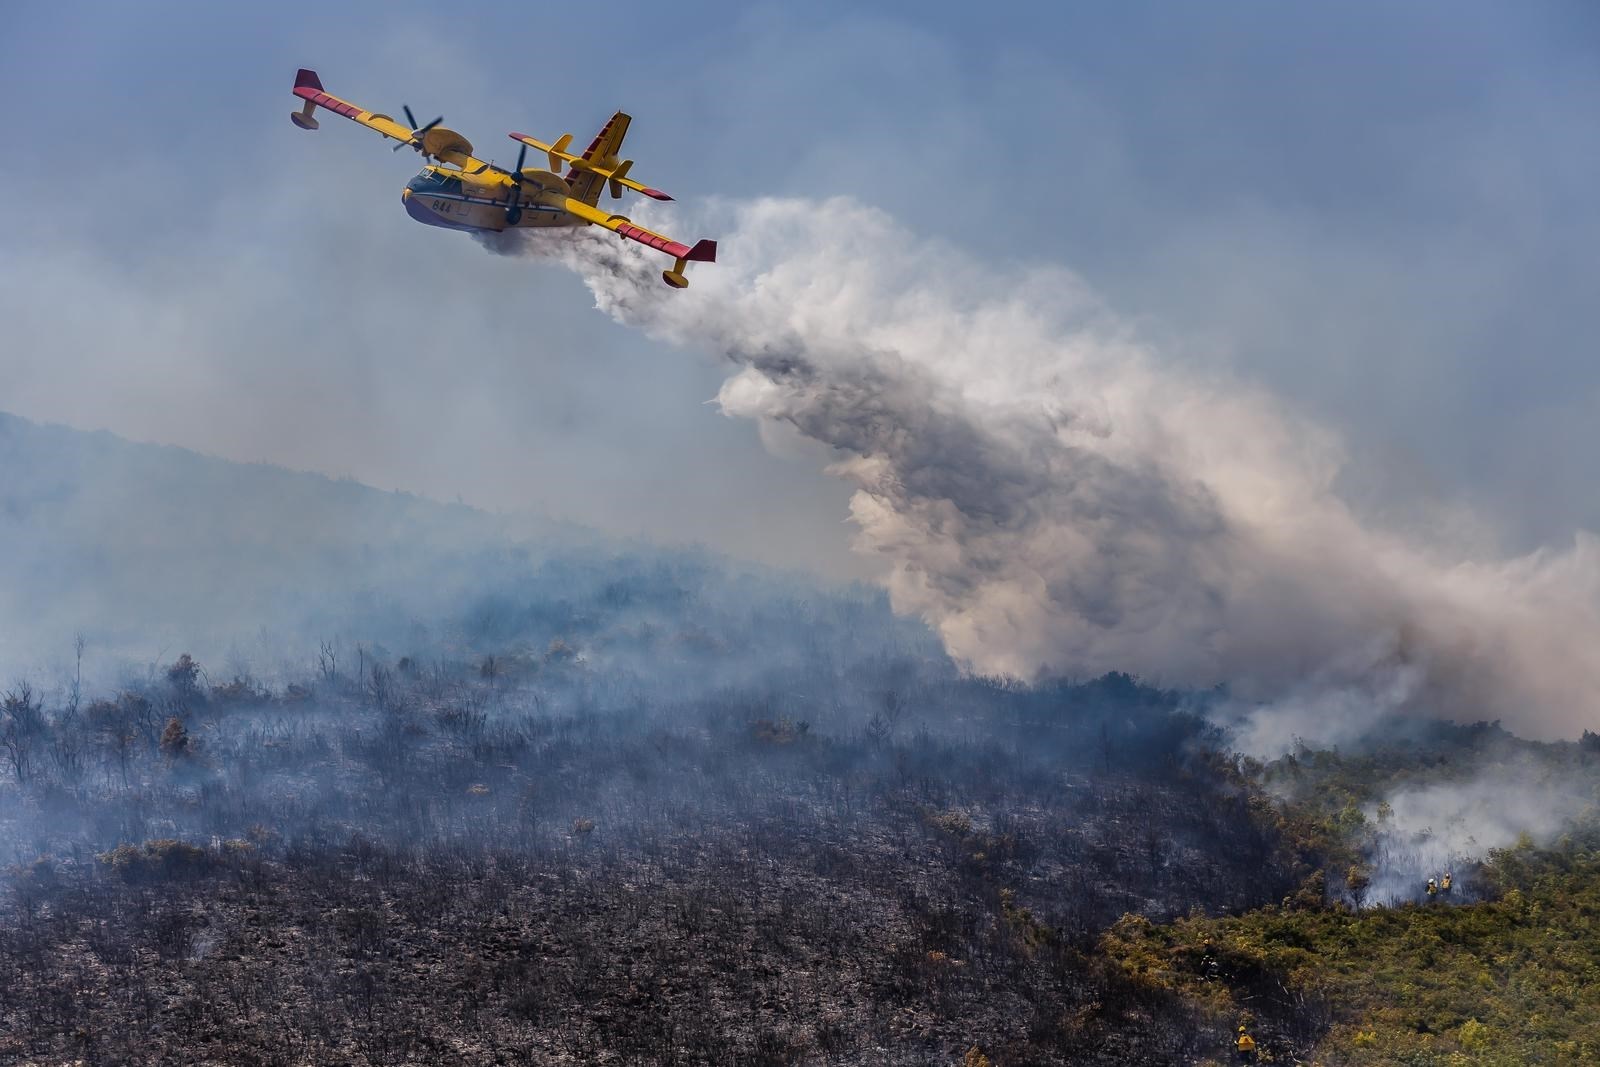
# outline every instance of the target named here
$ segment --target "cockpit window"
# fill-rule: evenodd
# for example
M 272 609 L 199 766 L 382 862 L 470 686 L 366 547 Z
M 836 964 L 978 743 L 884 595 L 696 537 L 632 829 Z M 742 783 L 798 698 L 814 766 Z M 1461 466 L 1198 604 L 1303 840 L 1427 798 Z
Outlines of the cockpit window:
M 419 174 L 410 184 L 413 189 L 418 191 L 441 192 L 459 192 L 461 188 L 461 178 L 454 176 L 446 176 L 437 171 L 427 170 Z

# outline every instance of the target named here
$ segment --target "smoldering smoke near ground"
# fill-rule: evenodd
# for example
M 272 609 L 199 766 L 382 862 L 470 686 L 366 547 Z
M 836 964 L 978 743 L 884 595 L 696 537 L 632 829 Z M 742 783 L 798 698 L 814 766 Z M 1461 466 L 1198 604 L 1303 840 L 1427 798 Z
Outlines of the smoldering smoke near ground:
M 1425 900 L 1425 879 L 1454 871 L 1458 874 L 1469 864 L 1485 858 L 1491 850 L 1512 847 L 1524 833 L 1537 842 L 1552 842 L 1591 803 L 1589 778 L 1578 772 L 1557 773 L 1535 760 L 1509 758 L 1502 766 L 1481 768 L 1467 779 L 1406 786 L 1386 796 L 1384 812 L 1374 805 L 1365 812 L 1375 832 L 1367 857 L 1371 871 L 1366 903 L 1385 907 L 1409 900 Z
M 1002 268 L 965 262 L 959 251 L 915 237 L 883 214 L 847 200 L 763 200 L 732 207 L 718 265 L 694 269 L 689 292 L 666 291 L 654 256 L 597 233 L 545 235 L 495 250 L 553 255 L 581 273 L 603 311 L 662 340 L 723 355 L 737 368 L 717 396 L 723 412 L 784 425 L 835 450 L 831 471 L 853 483 L 857 549 L 884 557 L 895 608 L 927 619 L 956 659 L 973 671 L 1029 678 L 1129 670 L 1163 685 L 1226 686 L 1242 711 L 1243 736 L 1264 748 L 1405 708 L 1455 718 L 1496 717 L 1533 736 L 1572 735 L 1591 721 L 1600 680 L 1600 541 L 1579 532 L 1570 548 L 1505 559 L 1452 558 L 1435 545 L 1363 522 L 1333 490 L 1344 457 L 1340 440 L 1250 385 L 1189 375 L 1146 348 L 1072 273 L 1052 267 Z

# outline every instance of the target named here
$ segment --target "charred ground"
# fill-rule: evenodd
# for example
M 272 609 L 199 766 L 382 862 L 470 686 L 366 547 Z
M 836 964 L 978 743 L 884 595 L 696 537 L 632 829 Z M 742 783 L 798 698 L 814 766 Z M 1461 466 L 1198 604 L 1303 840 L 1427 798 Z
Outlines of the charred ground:
M 1306 877 L 1305 865 L 1273 830 L 1200 721 L 1177 710 L 1175 698 L 1117 678 L 1038 691 L 963 679 L 910 658 L 877 658 L 660 706 L 603 678 L 578 646 L 559 639 L 534 658 L 512 654 L 422 667 L 370 659 L 346 677 L 334 666 L 275 695 L 244 679 L 207 687 L 193 661 L 177 660 L 160 680 L 69 712 L 41 713 L 6 793 L 18 854 L 0 952 L 9 1001 L 2 1051 L 15 1059 L 427 1062 L 923 1062 L 959 1059 L 975 1045 L 1000 1063 L 1188 1059 L 1225 1039 L 1218 1022 L 1139 990 L 1093 958 L 1098 935 L 1126 911 L 1168 920 L 1201 903 L 1235 911 L 1282 898 Z M 800 714 L 823 703 L 822 726 Z

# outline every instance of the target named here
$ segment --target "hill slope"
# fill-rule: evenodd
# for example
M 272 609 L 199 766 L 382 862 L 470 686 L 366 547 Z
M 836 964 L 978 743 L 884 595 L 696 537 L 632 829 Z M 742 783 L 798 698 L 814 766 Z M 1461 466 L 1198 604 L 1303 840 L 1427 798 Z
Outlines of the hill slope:
M 1087 683 L 1030 686 L 960 675 L 925 626 L 893 616 L 881 593 L 732 565 L 698 552 L 611 544 L 345 483 L 0 418 L 0 671 L 0 1042 L 0 1060 L 191 1063 L 1204 1063 L 1226 1059 L 1236 1025 L 1247 1023 L 1276 1063 L 1592 1062 L 1598 736 L 1554 745 L 1517 740 L 1497 726 L 1387 721 L 1345 752 L 1299 749 L 1267 764 L 1229 752 L 1200 695 L 1159 691 L 1118 673 Z M 37 671 L 13 651 L 33 642 L 68 653 L 75 628 L 90 636 L 83 685 L 61 663 Z M 1422 885 L 1443 864 L 1457 872 L 1453 897 L 1429 902 Z

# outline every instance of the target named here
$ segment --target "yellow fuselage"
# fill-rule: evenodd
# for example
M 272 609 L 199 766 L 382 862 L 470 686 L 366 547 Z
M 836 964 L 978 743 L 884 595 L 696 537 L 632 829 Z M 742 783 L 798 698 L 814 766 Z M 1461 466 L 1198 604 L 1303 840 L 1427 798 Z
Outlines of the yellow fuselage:
M 551 171 L 525 168 L 513 213 L 511 191 L 501 173 L 486 172 L 487 181 L 476 181 L 474 175 L 443 167 L 429 166 L 407 184 L 401 198 L 410 216 L 423 224 L 468 231 L 501 231 L 509 228 L 564 227 L 586 224 L 561 206 L 572 190 L 565 179 Z

